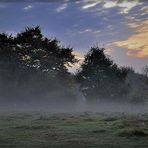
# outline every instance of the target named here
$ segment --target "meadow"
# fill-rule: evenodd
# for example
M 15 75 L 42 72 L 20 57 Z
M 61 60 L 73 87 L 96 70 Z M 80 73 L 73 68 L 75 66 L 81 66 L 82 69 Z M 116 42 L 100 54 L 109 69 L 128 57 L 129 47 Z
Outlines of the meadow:
M 51 148 L 85 148 L 89 147 L 96 148 L 146 148 L 148 147 L 148 113 L 138 114 L 112 113 L 93 113 L 89 112 L 79 113 L 61 113 L 27 112 L 0 112 L 0 148 L 42 148 L 46 147 Z

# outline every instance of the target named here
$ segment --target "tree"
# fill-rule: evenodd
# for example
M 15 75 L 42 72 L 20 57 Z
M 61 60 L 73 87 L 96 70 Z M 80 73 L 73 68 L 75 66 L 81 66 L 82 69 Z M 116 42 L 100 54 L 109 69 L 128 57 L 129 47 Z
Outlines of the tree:
M 36 28 L 26 28 L 25 32 L 18 33 L 16 39 L 17 44 L 20 49 L 19 48 L 20 53 L 20 57 L 25 65 L 32 67 L 32 66 L 37 68 L 43 71 L 67 70 L 66 66 L 65 65 L 69 63 L 74 64 L 76 61 L 75 57 L 72 53 L 72 48 L 67 48 L 59 46 L 59 41 L 58 41 L 55 39 L 49 39 L 43 36 L 39 27 L 34 27 Z
M 119 68 L 109 57 L 110 56 L 105 55 L 104 50 L 106 49 L 97 47 L 92 47 L 88 53 L 86 54 L 85 59 L 77 73 L 76 77 L 78 82 L 80 83 L 80 87 L 86 98 L 91 101 L 91 100 L 95 99 L 96 100 L 101 99 L 118 98 L 118 96 L 125 93 L 124 81 L 126 77 L 127 73 L 127 69 L 123 67 Z
M 59 41 L 56 39 L 47 39 L 49 38 L 43 36 L 41 33 L 40 27 L 36 26 L 38 27 L 32 28 L 26 28 L 24 32 L 18 33 L 15 40 L 17 44 L 17 46 L 19 53 L 20 58 L 23 67 L 27 67 L 27 72 L 29 67 L 33 72 L 35 68 L 35 70 L 45 73 L 55 81 L 62 79 L 62 82 L 68 84 L 71 82 L 69 80 L 70 74 L 67 67 L 70 64 L 68 63 L 73 64 L 77 61 L 74 54 L 72 53 L 73 49 L 68 47 L 63 47 L 59 45 Z M 60 83 L 59 81 L 56 83 Z
M 13 93 L 9 93 L 11 97 L 16 96 L 16 94 L 22 95 L 19 98 L 24 98 L 30 96 L 33 98 L 44 98 L 45 94 L 49 93 L 48 98 L 53 90 L 59 91 L 63 93 L 67 89 L 68 94 L 71 90 L 72 82 L 71 75 L 68 71 L 67 66 L 73 64 L 77 61 L 73 53 L 73 49 L 68 47 L 64 47 L 59 45 L 59 41 L 56 39 L 50 39 L 46 37 L 42 34 L 39 26 L 31 28 L 27 27 L 25 30 L 17 34 L 15 37 L 9 36 L 6 34 L 0 34 L 0 74 L 1 82 L 4 81 L 3 85 Z M 10 84 L 10 88 L 8 88 L 8 83 Z

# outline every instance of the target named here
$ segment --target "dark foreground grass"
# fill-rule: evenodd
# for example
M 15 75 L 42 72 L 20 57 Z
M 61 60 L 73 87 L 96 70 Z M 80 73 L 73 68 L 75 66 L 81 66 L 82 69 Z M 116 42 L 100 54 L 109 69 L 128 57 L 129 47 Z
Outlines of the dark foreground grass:
M 148 114 L 142 114 L 130 115 L 118 113 L 110 114 L 88 113 L 71 113 L 67 114 L 61 113 L 60 114 L 42 113 L 35 112 L 31 113 L 18 113 L 15 112 L 11 113 L 0 113 L 0 148 L 45 148 L 43 147 L 52 148 L 88 148 L 86 147 L 93 148 L 148 148 Z

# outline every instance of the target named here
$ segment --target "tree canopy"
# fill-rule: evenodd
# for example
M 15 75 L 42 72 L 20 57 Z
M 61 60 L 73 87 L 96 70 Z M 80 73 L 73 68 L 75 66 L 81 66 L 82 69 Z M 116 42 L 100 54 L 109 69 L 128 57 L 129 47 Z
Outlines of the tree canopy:
M 81 89 L 82 91 L 89 100 L 98 99 L 116 98 L 124 92 L 125 93 L 124 81 L 126 77 L 128 70 L 128 69 L 123 67 L 119 68 L 110 58 L 110 57 L 105 54 L 104 51 L 106 49 L 97 47 L 92 47 L 88 53 L 85 56 L 84 62 L 82 64 L 80 70 L 78 70 L 77 77 L 77 79 L 80 84 Z
M 71 76 L 69 72 L 67 67 L 72 64 L 73 64 L 77 61 L 73 53 L 73 49 L 68 47 L 64 47 L 59 45 L 59 41 L 55 38 L 54 39 L 50 39 L 46 37 L 41 33 L 41 30 L 39 26 L 31 28 L 27 28 L 23 31 L 19 33 L 15 36 L 9 35 L 2 33 L 0 35 L 0 78 L 2 87 L 6 90 L 10 89 L 9 94 L 10 93 L 13 97 L 14 90 L 17 95 L 20 90 L 23 97 L 24 94 L 41 94 L 48 93 L 54 89 L 59 91 L 66 87 L 70 90 L 71 82 Z M 1 90 L 2 94 L 5 91 Z M 11 90 L 12 94 L 10 92 Z

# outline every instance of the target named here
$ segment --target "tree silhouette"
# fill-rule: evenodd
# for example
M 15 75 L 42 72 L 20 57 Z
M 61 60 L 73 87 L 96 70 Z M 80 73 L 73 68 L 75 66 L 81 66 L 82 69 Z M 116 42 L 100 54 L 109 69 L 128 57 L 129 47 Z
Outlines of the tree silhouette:
M 118 98 L 118 96 L 124 93 L 125 93 L 124 81 L 128 72 L 126 68 L 122 67 L 123 68 L 119 68 L 104 52 L 105 49 L 103 48 L 96 47 L 92 47 L 88 53 L 86 54 L 85 59 L 80 68 L 80 70 L 78 70 L 77 76 L 76 76 L 79 83 L 82 91 L 88 100 L 90 100 L 90 101 L 94 99 L 96 100 L 101 99 Z
M 67 72 L 67 69 L 65 65 L 68 63 L 74 64 L 77 61 L 72 53 L 72 49 L 71 48 L 67 48 L 61 47 L 57 44 L 60 42 L 55 39 L 49 39 L 43 36 L 39 27 L 34 27 L 36 28 L 26 28 L 25 32 L 19 33 L 17 35 L 16 40 L 18 47 L 18 48 L 22 49 L 18 51 L 22 52 L 20 54 L 20 56 L 24 64 L 31 67 L 35 67 L 43 71 L 59 71 L 66 70 Z
M 4 92 L 3 90 L 9 89 L 9 93 L 12 98 L 14 94 L 19 94 L 21 98 L 31 96 L 35 98 L 44 96 L 48 93 L 50 97 L 50 93 L 54 90 L 61 92 L 67 92 L 68 95 L 71 90 L 72 82 L 72 78 L 70 73 L 69 73 L 67 68 L 69 64 L 73 64 L 77 61 L 73 53 L 73 49 L 68 47 L 64 47 L 59 45 L 59 41 L 56 39 L 49 39 L 46 37 L 44 37 L 39 26 L 31 28 L 27 27 L 23 32 L 18 33 L 15 37 L 9 36 L 5 33 L 0 34 L 0 80 L 2 85 L 4 89 L 0 90 Z M 8 86 L 10 83 L 10 89 Z

